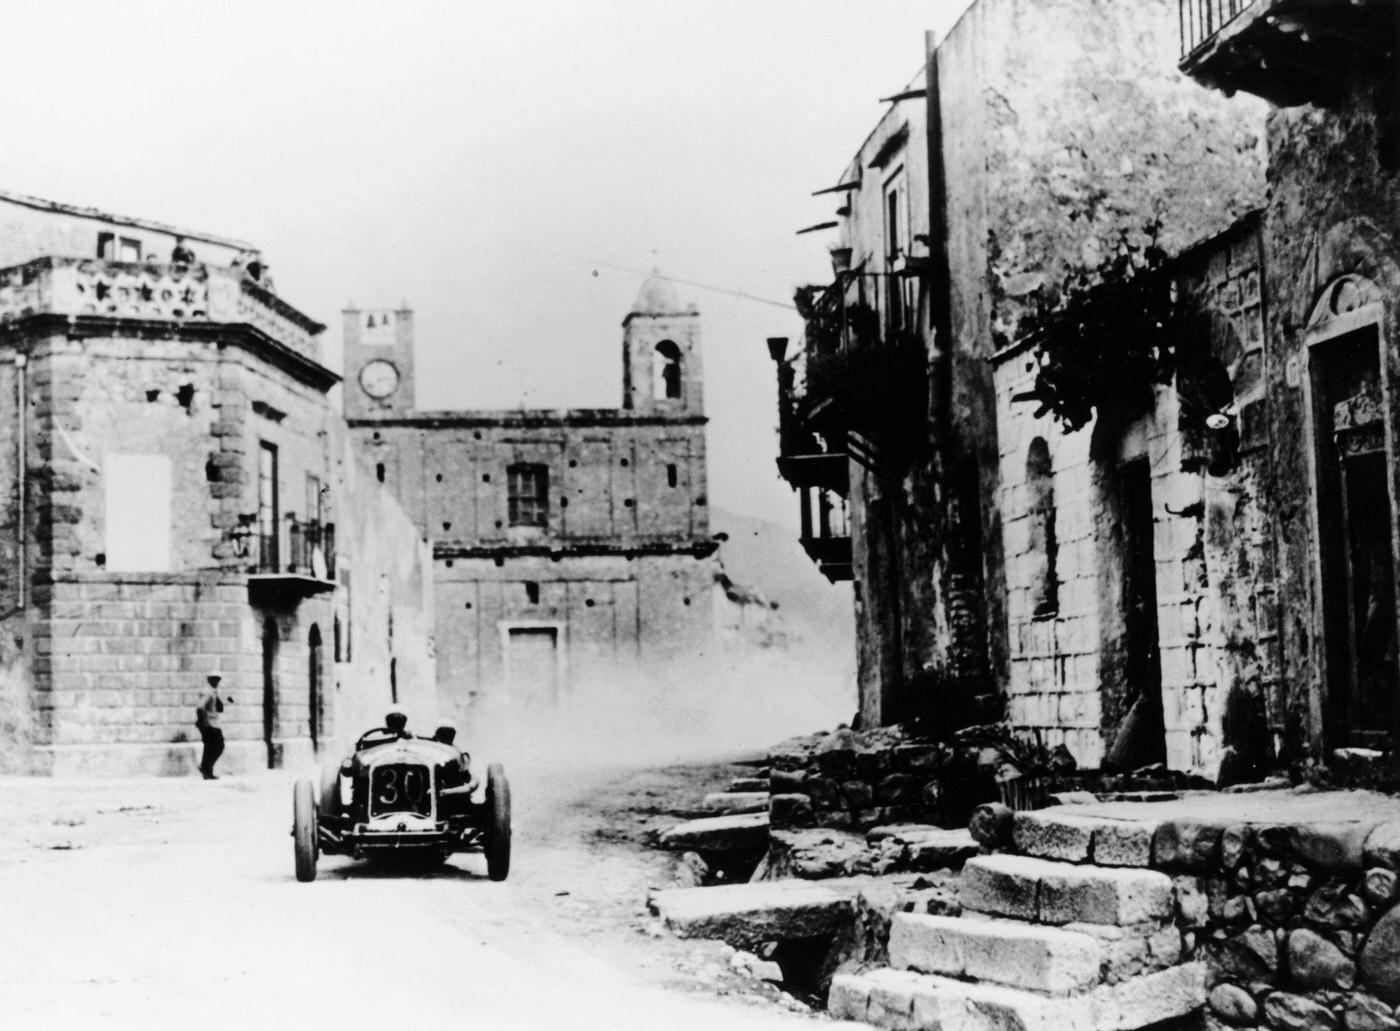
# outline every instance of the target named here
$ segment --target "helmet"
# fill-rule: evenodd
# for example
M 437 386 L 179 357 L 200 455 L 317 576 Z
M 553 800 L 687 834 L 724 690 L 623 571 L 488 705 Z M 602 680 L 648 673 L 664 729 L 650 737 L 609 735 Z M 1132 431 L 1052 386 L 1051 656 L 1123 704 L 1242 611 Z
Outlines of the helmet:
M 396 710 L 388 713 L 385 717 L 385 725 L 388 729 L 401 734 L 406 728 L 407 720 L 407 716 L 401 712 Z
M 433 739 L 441 743 L 449 745 L 454 744 L 457 730 L 454 724 L 450 721 L 443 720 L 438 723 L 433 735 Z

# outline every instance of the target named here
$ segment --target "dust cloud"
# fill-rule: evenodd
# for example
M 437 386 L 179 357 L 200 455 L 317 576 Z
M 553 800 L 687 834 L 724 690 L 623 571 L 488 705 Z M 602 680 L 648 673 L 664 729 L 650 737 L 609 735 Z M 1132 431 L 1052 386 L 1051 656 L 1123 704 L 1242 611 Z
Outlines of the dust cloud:
M 858 704 L 849 658 L 774 649 L 657 663 L 614 671 L 570 676 L 569 686 L 554 705 L 512 705 L 508 694 L 493 693 L 497 703 L 472 709 L 457 718 L 459 743 L 474 755 L 474 766 L 500 760 L 510 767 L 542 773 L 649 765 L 761 755 L 768 745 L 792 736 L 849 723 Z M 419 723 L 419 733 L 431 732 Z

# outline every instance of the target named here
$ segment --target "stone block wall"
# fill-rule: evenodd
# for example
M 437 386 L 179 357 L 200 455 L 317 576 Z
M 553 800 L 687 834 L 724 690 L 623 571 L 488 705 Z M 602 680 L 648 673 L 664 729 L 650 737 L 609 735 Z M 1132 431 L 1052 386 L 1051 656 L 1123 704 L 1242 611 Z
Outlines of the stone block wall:
M 1265 509 L 1269 480 L 1258 235 L 1251 231 L 1235 231 L 1181 260 L 1176 271 L 1196 325 L 1212 327 L 1208 336 L 1182 337 L 1181 348 L 1206 346 L 1232 386 L 1238 444 L 1228 462 L 1218 462 L 1221 445 L 1203 425 L 1203 412 L 1182 402 L 1179 385 L 1157 388 L 1152 409 L 1123 428 L 1092 425 L 1066 434 L 1050 414 L 1035 419 L 1031 404 L 1011 400 L 1034 385 L 1035 367 L 1032 354 L 1008 354 L 996 368 L 1001 475 L 1000 502 L 1006 563 L 1009 656 L 1008 719 L 1014 728 L 1039 731 L 1048 744 L 1065 744 L 1083 767 L 1101 762 L 1134 695 L 1125 657 L 1123 514 L 1120 510 L 1121 462 L 1144 458 L 1150 474 L 1157 627 L 1167 765 L 1214 778 L 1231 748 L 1255 763 L 1272 748 L 1265 725 L 1265 702 L 1279 690 L 1278 627 L 1272 540 Z M 1033 446 L 1049 451 L 1049 476 L 1033 476 Z
M 533 692 L 529 684 L 512 684 L 506 645 L 511 627 L 553 630 L 558 651 L 560 701 L 582 703 L 636 690 L 645 684 L 648 672 L 672 660 L 699 658 L 714 637 L 714 565 L 711 559 L 683 555 L 516 557 L 496 561 L 484 558 L 440 558 L 436 561 L 437 635 L 443 701 L 461 713 L 478 704 L 524 705 Z
M 384 480 L 428 538 L 442 544 L 503 546 L 553 541 L 708 538 L 708 510 L 702 421 L 640 424 L 606 417 L 572 419 L 568 413 L 550 413 L 532 419 L 508 413 L 447 413 L 458 426 L 432 427 L 356 424 L 354 434 L 371 466 L 383 468 Z M 516 461 L 546 465 L 549 477 L 548 526 L 539 529 L 509 526 L 507 467 Z

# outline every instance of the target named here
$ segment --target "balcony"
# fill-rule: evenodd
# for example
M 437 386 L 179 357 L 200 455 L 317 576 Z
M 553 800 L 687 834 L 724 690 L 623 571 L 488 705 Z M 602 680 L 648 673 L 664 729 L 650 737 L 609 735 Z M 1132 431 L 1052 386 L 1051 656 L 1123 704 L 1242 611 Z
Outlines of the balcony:
M 19 320 L 37 316 L 52 315 L 100 320 L 116 319 L 175 324 L 197 331 L 201 326 L 236 325 L 252 329 L 256 337 L 295 362 L 312 363 L 320 370 L 320 350 L 317 336 L 325 328 L 237 269 L 203 264 L 177 265 L 50 257 L 0 270 L 0 328 Z
M 1396 8 L 1392 0 L 1179 0 L 1182 72 L 1204 85 L 1231 93 L 1244 90 L 1279 106 L 1335 103 L 1345 95 L 1345 79 L 1355 68 L 1382 67 L 1394 49 Z
M 830 582 L 850 581 L 853 577 L 852 542 L 848 525 L 847 504 L 844 498 L 830 491 L 818 489 L 803 489 L 801 493 L 801 523 L 800 542 L 810 559 L 817 564 L 819 570 Z
M 256 604 L 287 603 L 334 590 L 336 586 L 335 524 L 299 521 L 288 517 L 283 533 L 256 533 L 249 523 L 249 537 L 256 541 L 257 550 L 248 583 L 250 601 Z
M 858 271 L 840 274 L 832 286 L 799 290 L 796 304 L 806 324 L 800 383 L 792 387 L 791 416 L 797 431 L 841 445 L 824 450 L 842 452 L 868 468 L 885 458 L 904 455 L 924 438 L 928 412 L 928 358 L 922 339 L 910 328 L 918 311 L 908 296 L 906 273 L 875 274 Z M 816 479 L 802 486 L 830 486 Z

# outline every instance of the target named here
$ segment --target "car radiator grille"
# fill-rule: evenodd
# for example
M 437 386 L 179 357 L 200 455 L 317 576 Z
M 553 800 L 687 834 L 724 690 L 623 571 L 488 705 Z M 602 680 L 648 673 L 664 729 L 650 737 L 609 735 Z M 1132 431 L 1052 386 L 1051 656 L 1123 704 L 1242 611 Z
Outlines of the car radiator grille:
M 370 817 L 395 813 L 412 813 L 429 817 L 432 812 L 432 789 L 431 770 L 427 766 L 415 764 L 384 764 L 376 767 L 371 771 L 369 809 Z

